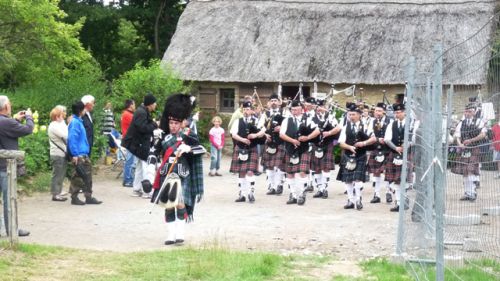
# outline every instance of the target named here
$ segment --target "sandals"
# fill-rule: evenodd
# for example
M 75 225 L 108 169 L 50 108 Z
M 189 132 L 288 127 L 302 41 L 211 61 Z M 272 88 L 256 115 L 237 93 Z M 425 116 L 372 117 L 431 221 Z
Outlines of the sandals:
M 65 197 L 63 197 L 59 195 L 55 195 L 52 197 L 52 201 L 63 202 L 67 200 L 67 198 Z

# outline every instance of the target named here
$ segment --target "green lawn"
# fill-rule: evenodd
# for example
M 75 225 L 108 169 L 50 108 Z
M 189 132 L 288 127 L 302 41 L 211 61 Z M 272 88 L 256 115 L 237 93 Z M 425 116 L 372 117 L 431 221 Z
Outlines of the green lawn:
M 245 280 L 322 281 L 362 281 L 367 280 L 376 281 L 413 280 L 403 265 L 393 264 L 384 259 L 375 259 L 362 262 L 358 265 L 356 263 L 342 262 L 333 257 L 310 255 L 305 256 L 255 252 L 237 252 L 215 246 L 198 249 L 186 247 L 166 247 L 162 250 L 147 252 L 125 253 L 73 249 L 29 244 L 20 244 L 16 250 L 9 249 L 5 240 L 0 242 L 0 280 L 69 280 L 73 281 L 86 280 L 215 280 Z M 456 274 L 463 280 L 497 280 L 500 273 L 500 266 L 498 262 L 488 261 L 480 261 L 473 266 L 469 265 L 464 268 L 454 270 L 454 273 L 447 272 L 447 280 L 458 280 Z M 425 270 L 429 280 L 434 280 L 433 270 Z M 492 274 L 485 273 L 485 268 Z

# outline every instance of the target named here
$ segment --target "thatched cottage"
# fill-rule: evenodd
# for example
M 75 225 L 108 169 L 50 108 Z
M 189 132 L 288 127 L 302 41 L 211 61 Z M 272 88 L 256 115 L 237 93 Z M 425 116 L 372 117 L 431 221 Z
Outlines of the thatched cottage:
M 318 81 L 319 92 L 328 92 L 332 83 L 339 89 L 354 84 L 359 88 L 364 88 L 364 97 L 373 103 L 381 99 L 381 91 L 385 90 L 392 95 L 403 91 L 405 79 L 404 68 L 410 56 L 415 56 L 418 62 L 432 60 L 434 44 L 441 42 L 445 49 L 463 41 L 486 24 L 487 33 L 492 35 L 496 24 L 486 23 L 494 14 L 498 1 L 462 0 L 398 0 L 385 2 L 372 0 L 355 1 L 351 0 L 224 0 L 204 1 L 194 0 L 188 4 L 180 19 L 170 45 L 163 58 L 183 79 L 195 82 L 202 108 L 211 108 L 221 112 L 232 112 L 243 95 L 252 94 L 255 85 L 262 99 L 277 91 L 280 81 L 283 86 L 283 96 L 295 96 L 300 82 L 304 83 L 303 91 L 306 96 L 312 92 L 313 81 Z M 483 85 L 487 72 L 487 67 L 469 81 L 446 81 L 450 83 L 465 83 L 469 85 Z M 482 36 L 483 42 L 475 42 L 480 46 L 490 43 L 492 36 Z M 477 60 L 488 61 L 488 56 Z

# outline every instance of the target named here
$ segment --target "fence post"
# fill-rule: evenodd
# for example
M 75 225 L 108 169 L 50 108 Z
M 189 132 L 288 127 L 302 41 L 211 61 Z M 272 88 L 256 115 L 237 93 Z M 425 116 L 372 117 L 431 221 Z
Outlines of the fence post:
M 18 227 L 17 204 L 17 159 L 24 159 L 24 151 L 6 150 L 0 150 L 0 159 L 6 159 L 7 167 L 7 202 L 3 202 L 7 205 L 7 214 L 2 214 L 8 218 L 8 227 L 6 224 L 6 228 L 8 228 L 7 234 L 9 238 L 9 242 L 11 247 L 17 246 L 18 242 Z
M 7 167 L 8 187 L 7 191 L 8 205 L 8 214 L 3 214 L 8 216 L 9 227 L 8 228 L 8 234 L 10 245 L 11 247 L 15 247 L 18 243 L 17 203 L 17 161 L 14 157 L 14 159 L 7 159 Z
M 434 63 L 433 92 L 432 98 L 434 121 L 434 131 L 435 133 L 433 143 L 435 159 L 437 160 L 433 167 L 434 173 L 435 206 L 436 216 L 436 280 L 440 281 L 444 280 L 444 218 L 445 183 L 446 163 L 444 162 L 443 151 L 443 126 L 442 128 L 443 116 L 441 110 L 442 101 L 443 79 L 443 48 L 441 44 L 437 44 L 434 48 L 434 55 L 435 59 Z M 439 163 L 442 165 L 437 165 Z
M 406 193 L 405 188 L 406 190 L 407 166 L 408 166 L 407 159 L 407 151 L 403 152 L 403 163 L 401 177 L 400 194 L 400 198 L 396 198 L 400 203 L 398 224 L 398 228 L 396 250 L 396 255 L 400 256 L 403 251 L 404 238 L 405 232 L 405 209 L 404 211 Z M 415 83 L 414 78 L 416 65 L 415 58 L 411 57 L 408 65 L 406 77 L 407 77 L 406 94 L 407 100 L 411 101 L 413 95 L 413 91 L 415 86 L 414 83 Z M 405 123 L 405 127 L 404 138 L 407 146 L 408 142 L 410 118 L 410 114 L 407 113 Z

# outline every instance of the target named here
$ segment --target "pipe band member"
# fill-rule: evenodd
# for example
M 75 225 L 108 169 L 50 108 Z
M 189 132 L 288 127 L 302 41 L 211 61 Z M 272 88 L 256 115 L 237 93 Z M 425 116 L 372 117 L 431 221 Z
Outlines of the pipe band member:
M 266 181 L 268 189 L 266 195 L 283 194 L 284 161 L 285 153 L 283 142 L 279 135 L 282 122 L 284 118 L 283 113 L 278 95 L 274 94 L 271 95 L 268 103 L 270 108 L 263 114 L 262 125 L 266 130 L 265 134 L 266 138 L 266 142 L 262 156 L 262 164 L 266 172 Z
M 381 203 L 381 188 L 385 186 L 386 194 L 386 203 L 392 203 L 392 192 L 389 187 L 389 183 L 385 178 L 385 172 L 389 150 L 389 148 L 385 142 L 385 133 L 389 125 L 390 121 L 385 112 L 387 105 L 382 102 L 376 104 L 374 111 L 374 117 L 370 125 L 376 139 L 376 141 L 372 146 L 368 161 L 368 173 L 373 174 L 373 185 L 375 189 L 374 196 L 370 203 Z
M 254 109 L 251 102 L 245 101 L 242 106 L 243 112 L 243 116 L 233 123 L 230 132 L 233 139 L 236 145 L 233 154 L 230 169 L 230 173 L 238 173 L 238 180 L 239 194 L 235 202 L 245 202 L 247 197 L 250 203 L 255 202 L 255 178 L 254 174 L 258 172 L 259 161 L 259 157 L 257 149 L 257 144 L 264 144 L 265 140 L 265 127 L 258 128 L 258 120 L 254 115 Z
M 165 136 L 161 143 L 164 154 L 162 162 L 157 172 L 153 186 L 154 190 L 151 202 L 161 202 L 165 207 L 165 218 L 168 234 L 164 245 L 183 243 L 185 238 L 184 234 L 186 221 L 189 222 L 193 220 L 193 216 L 195 204 L 200 201 L 204 193 L 202 156 L 206 151 L 200 144 L 197 135 L 191 130 L 185 127 L 185 120 L 190 116 L 191 112 L 194 107 L 193 100 L 189 95 L 181 94 L 174 94 L 166 100 L 160 123 L 160 128 L 165 132 Z M 169 170 L 173 173 L 168 174 Z
M 361 192 L 364 183 L 367 179 L 367 172 L 366 168 L 367 164 L 367 158 L 366 149 L 377 140 L 376 139 L 370 128 L 365 128 L 361 121 L 362 108 L 352 104 L 349 110 L 349 121 L 347 121 L 346 125 L 342 130 L 339 139 L 340 147 L 344 150 L 344 154 L 342 156 L 342 176 L 341 181 L 345 183 L 347 191 L 348 199 L 347 203 L 344 207 L 344 209 L 354 209 L 361 210 L 363 207 L 361 200 L 362 196 Z
M 320 133 L 319 129 L 315 123 L 303 113 L 302 104 L 297 99 L 291 102 L 291 116 L 285 119 L 282 124 L 280 131 L 280 137 L 285 143 L 285 170 L 287 177 L 285 181 L 290 191 L 289 200 L 285 203 L 303 205 L 306 200 L 305 191 L 308 185 L 308 174 L 310 170 L 310 160 L 309 145 L 310 141 L 317 137 Z
M 311 168 L 314 174 L 314 182 L 317 189 L 316 193 L 312 196 L 315 198 L 321 198 L 325 199 L 328 198 L 328 193 L 327 188 L 328 188 L 331 176 L 331 171 L 335 169 L 334 156 L 334 139 L 339 136 L 341 129 L 334 115 L 328 112 L 326 100 L 322 99 L 317 99 L 317 104 L 316 113 L 313 118 L 313 120 L 318 126 L 320 133 L 318 137 L 313 142 L 313 147 L 311 159 Z
M 469 104 L 465 107 L 464 118 L 457 126 L 455 133 L 460 152 L 456 165 L 453 167 L 452 172 L 463 176 L 464 194 L 459 200 L 473 202 L 477 199 L 476 182 L 479 182 L 479 167 L 482 141 L 486 136 L 486 129 L 482 120 L 476 114 L 474 104 Z

